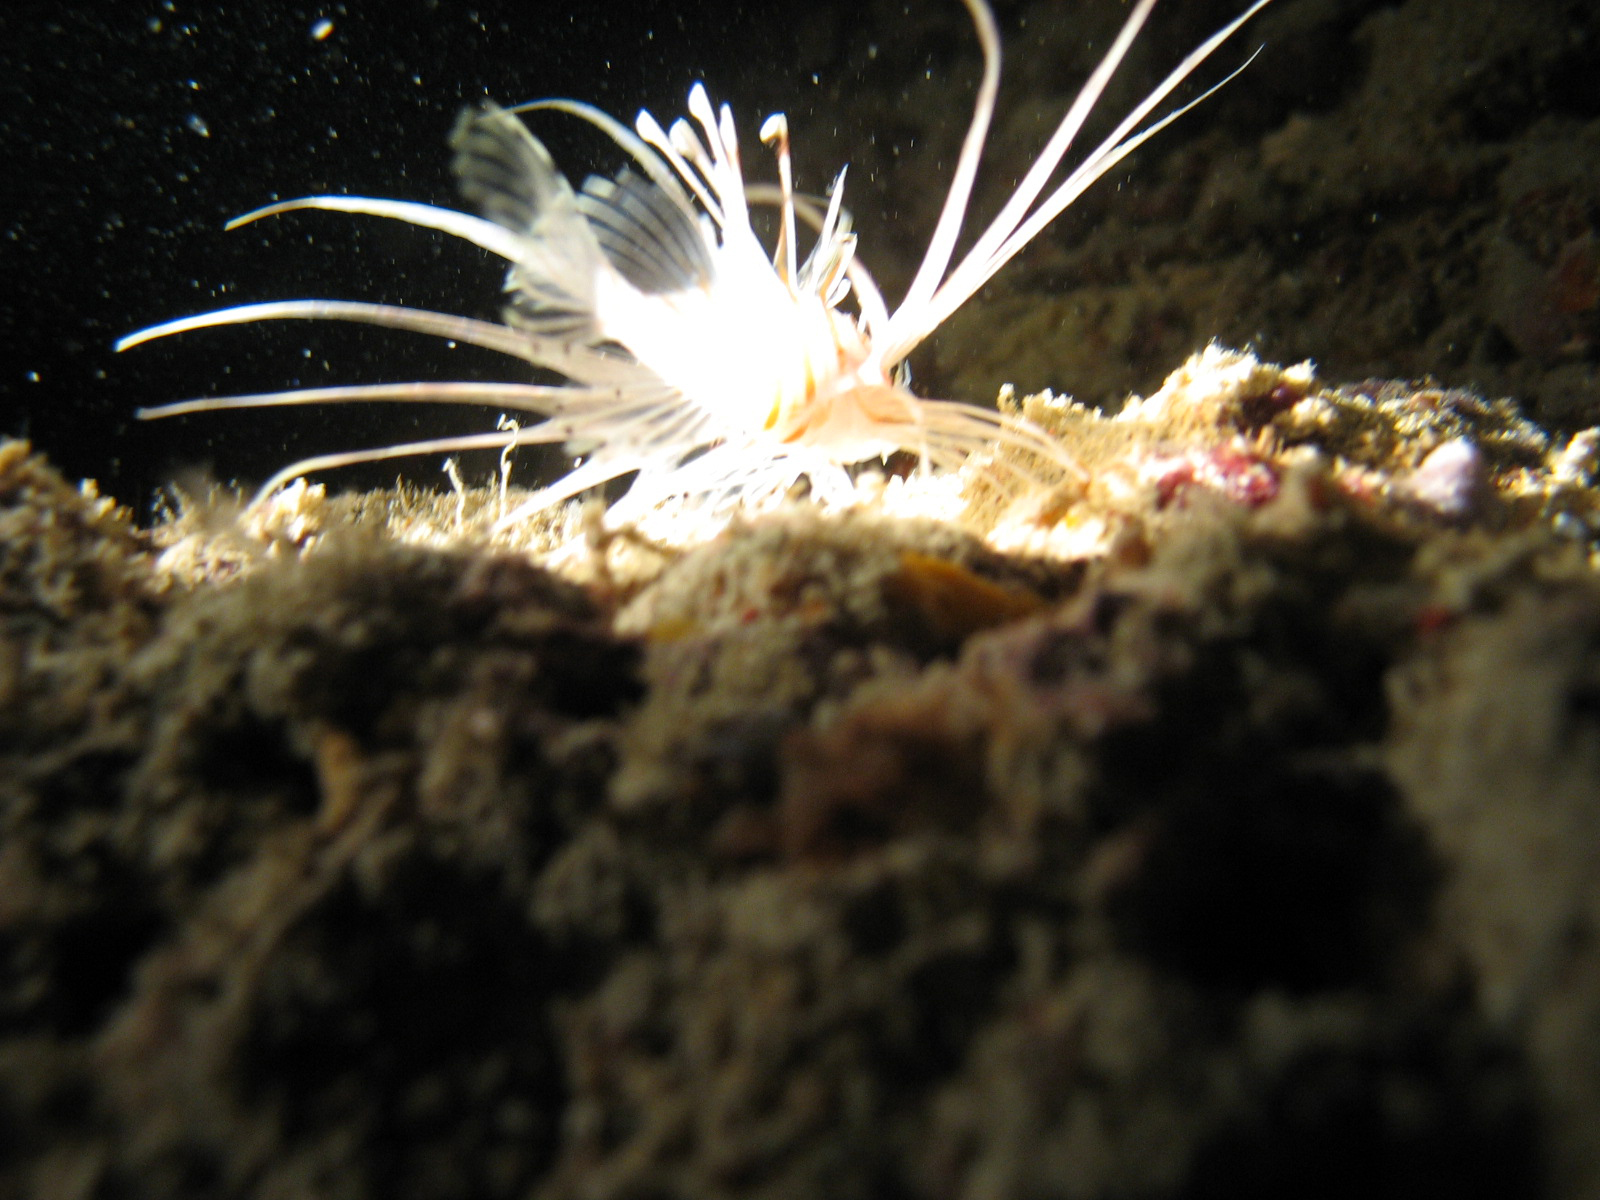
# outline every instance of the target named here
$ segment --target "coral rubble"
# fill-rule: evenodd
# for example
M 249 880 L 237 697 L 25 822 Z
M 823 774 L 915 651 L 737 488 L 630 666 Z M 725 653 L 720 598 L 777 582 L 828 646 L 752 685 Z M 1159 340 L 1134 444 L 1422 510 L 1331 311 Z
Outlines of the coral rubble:
M 1583 1197 L 1600 1185 L 1600 980 L 1589 949 L 1600 927 L 1600 625 L 1594 437 L 1552 439 L 1504 402 L 1398 383 L 1342 387 L 1213 348 L 1114 417 L 1039 395 L 1020 406 L 1075 447 L 1086 471 L 1028 524 L 976 491 L 962 526 L 913 516 L 917 479 L 884 481 L 881 503 L 832 514 L 797 503 L 686 546 L 578 520 L 496 541 L 494 492 L 331 499 L 301 487 L 242 526 L 223 501 L 195 501 L 151 532 L 13 443 L 0 450 L 0 1013 L 0 1192 L 28 1196 L 1253 1196 L 1374 1194 Z

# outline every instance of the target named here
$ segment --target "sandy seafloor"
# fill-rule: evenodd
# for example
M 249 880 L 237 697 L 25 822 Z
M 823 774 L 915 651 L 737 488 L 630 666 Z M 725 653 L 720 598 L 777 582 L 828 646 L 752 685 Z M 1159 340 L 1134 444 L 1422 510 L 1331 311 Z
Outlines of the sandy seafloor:
M 1085 465 L 1035 522 L 998 521 L 987 496 L 893 479 L 852 512 L 822 512 L 804 498 L 703 539 L 687 517 L 608 534 L 590 509 L 492 536 L 499 494 L 293 492 L 247 519 L 226 493 L 180 497 L 154 528 L 10 442 L 0 460 L 0 1194 L 43 1197 L 1592 1197 L 1600 1194 L 1600 441 L 1596 437 L 1598 103 L 1582 83 L 1595 52 L 1571 5 L 1284 4 L 1270 11 L 1272 46 L 1296 65 L 1241 76 L 1194 139 L 1081 209 L 1096 236 L 1042 241 L 940 335 L 921 380 L 943 396 L 1071 390 L 1083 404 L 1035 394 L 1024 407 Z M 1086 62 L 1036 4 L 1006 14 L 1031 32 L 1009 79 L 1051 111 Z M 886 88 L 876 126 L 958 138 L 960 126 Z M 963 42 L 958 15 L 932 14 L 873 54 Z M 1216 21 L 1201 5 L 1149 44 L 1167 62 Z M 1296 70 L 1340 78 L 1314 112 L 1280 103 Z M 1025 113 L 997 129 L 1000 163 L 1038 140 Z M 1209 340 L 1271 345 L 1278 365 L 1218 348 L 1188 356 Z M 933 218 L 901 195 L 899 224 L 925 231 Z

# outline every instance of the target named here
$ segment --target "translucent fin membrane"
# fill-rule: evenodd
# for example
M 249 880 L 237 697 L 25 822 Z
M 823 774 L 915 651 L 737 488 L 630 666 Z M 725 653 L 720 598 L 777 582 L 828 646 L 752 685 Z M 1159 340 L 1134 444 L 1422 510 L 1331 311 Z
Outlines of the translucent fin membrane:
M 628 281 L 644 293 L 659 294 L 708 286 L 713 270 L 709 252 L 693 216 L 672 203 L 665 192 L 625 167 L 613 180 L 591 175 L 585 180 L 576 202 L 610 261 Z

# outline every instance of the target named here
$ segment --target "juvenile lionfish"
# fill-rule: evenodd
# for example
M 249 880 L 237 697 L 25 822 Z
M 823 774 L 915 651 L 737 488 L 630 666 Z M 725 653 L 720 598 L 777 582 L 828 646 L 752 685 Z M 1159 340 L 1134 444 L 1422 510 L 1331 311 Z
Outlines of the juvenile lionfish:
M 778 185 L 746 184 L 731 109 L 714 107 L 699 83 L 688 94 L 689 115 L 665 129 L 644 110 L 631 128 L 582 101 L 551 99 L 464 112 L 451 138 L 459 190 L 480 216 L 420 203 L 350 196 L 315 196 L 268 205 L 229 222 L 230 229 L 285 211 L 320 209 L 393 218 L 462 238 L 508 261 L 503 323 L 397 306 L 337 300 L 298 300 L 242 305 L 163 323 L 122 338 L 117 350 L 192 329 L 273 319 L 335 319 L 416 331 L 491 349 L 563 376 L 567 383 L 467 382 L 370 384 L 198 399 L 139 411 L 146 418 L 222 409 L 348 401 L 402 401 L 496 405 L 544 419 L 527 427 L 335 453 L 297 461 L 269 478 L 260 497 L 307 473 L 400 456 L 558 442 L 581 464 L 537 492 L 506 520 L 538 511 L 629 473 L 638 475 L 611 517 L 635 516 L 674 496 L 717 504 L 784 490 L 804 475 L 822 493 L 849 493 L 848 466 L 902 450 L 945 472 L 988 450 L 985 470 L 1011 493 L 1050 486 L 1078 468 L 1058 442 L 1023 420 L 970 404 L 918 398 L 903 383 L 906 356 L 1088 188 L 1142 144 L 1223 84 L 1152 120 L 1169 95 L 1269 0 L 1259 0 L 1193 50 L 1048 193 L 1044 191 L 1157 2 L 1139 0 L 1009 200 L 954 268 L 950 268 L 995 105 L 1001 58 L 997 25 L 985 0 L 963 0 L 975 25 L 984 63 L 973 111 L 938 222 L 907 292 L 892 313 L 856 252 L 838 173 L 824 207 L 794 192 L 786 117 L 769 116 L 759 134 L 777 153 Z M 635 163 L 610 178 L 591 175 L 575 191 L 516 113 L 555 110 L 586 120 L 614 140 Z M 779 231 L 770 257 L 750 227 L 749 203 L 777 205 Z M 816 230 L 809 255 L 798 262 L 796 218 Z

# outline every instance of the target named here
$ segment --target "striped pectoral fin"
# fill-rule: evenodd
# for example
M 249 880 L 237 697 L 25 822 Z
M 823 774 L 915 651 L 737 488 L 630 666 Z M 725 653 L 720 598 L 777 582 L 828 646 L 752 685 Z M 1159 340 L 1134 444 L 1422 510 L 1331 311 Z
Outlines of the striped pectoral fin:
M 541 217 L 561 207 L 575 212 L 575 198 L 570 185 L 555 165 L 548 151 L 516 116 L 490 103 L 478 109 L 464 109 L 449 139 L 454 155 L 451 166 L 461 195 L 487 219 L 515 233 L 530 234 Z
M 649 180 L 625 168 L 613 179 L 590 175 L 584 182 L 576 202 L 607 258 L 629 282 L 645 294 L 664 294 L 709 286 L 713 273 L 711 252 L 694 210 Z

